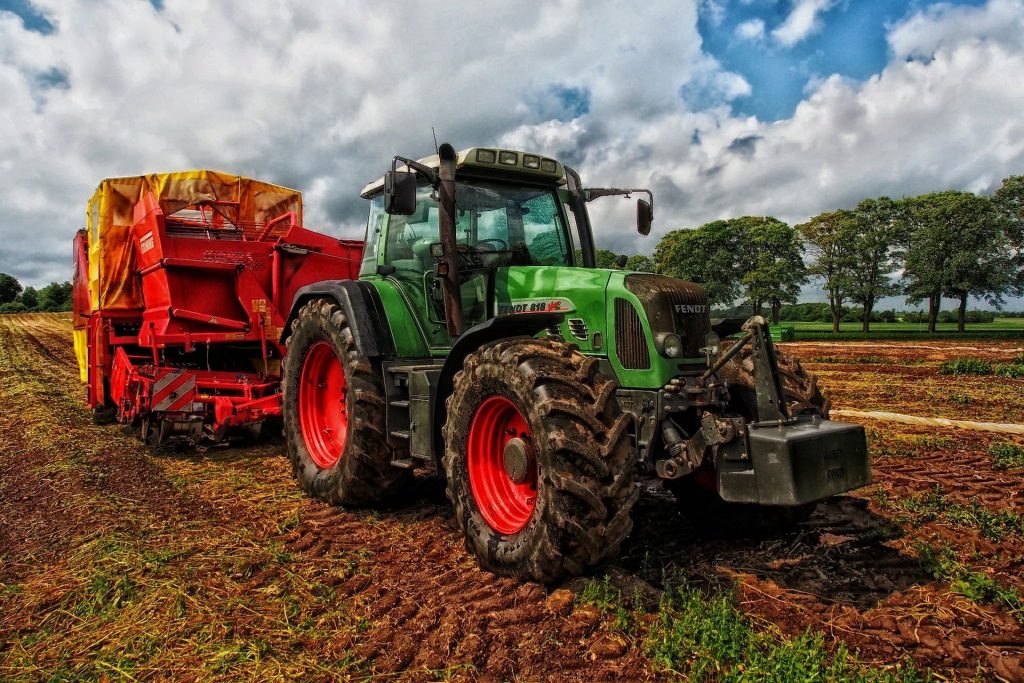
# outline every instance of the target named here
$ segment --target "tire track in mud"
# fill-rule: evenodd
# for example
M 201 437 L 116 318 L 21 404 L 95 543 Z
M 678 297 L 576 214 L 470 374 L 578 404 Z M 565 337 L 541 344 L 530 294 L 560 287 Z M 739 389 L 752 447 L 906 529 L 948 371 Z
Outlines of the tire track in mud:
M 285 549 L 320 567 L 323 581 L 363 624 L 356 636 L 343 635 L 332 647 L 349 652 L 367 672 L 396 674 L 403 680 L 433 680 L 435 669 L 499 679 L 525 675 L 532 680 L 556 677 L 560 680 L 636 680 L 650 676 L 649 667 L 635 651 L 629 657 L 592 662 L 586 639 L 599 624 L 573 625 L 569 642 L 553 658 L 552 643 L 562 640 L 572 603 L 556 612 L 547 608 L 547 591 L 535 584 L 521 584 L 480 571 L 463 549 L 460 535 L 452 527 L 447 506 L 430 500 L 415 501 L 412 508 L 382 512 L 349 511 L 304 499 L 299 506 L 301 523 L 280 539 Z M 186 495 L 167 484 L 164 470 L 215 467 L 215 463 L 155 459 L 116 426 L 93 427 L 79 395 L 74 355 L 59 350 L 71 340 L 47 321 L 0 318 L 0 374 L 30 378 L 15 389 L 21 398 L 16 412 L 29 416 L 27 428 L 8 451 L 21 453 L 19 462 L 0 456 L 5 488 L 21 492 L 14 500 L 5 492 L 0 518 L 3 528 L 16 531 L 13 537 L 0 537 L 0 553 L 32 557 L 25 565 L 0 568 L 0 581 L 16 581 L 57 562 L 69 547 L 96 530 L 137 534 L 141 527 L 167 530 L 187 522 L 193 532 L 222 524 L 270 532 L 266 507 L 235 499 L 243 493 L 222 489 L 220 480 L 188 486 Z M 108 474 L 94 481 L 70 469 L 52 481 L 39 475 L 53 461 L 54 452 L 80 441 L 96 445 L 84 458 L 91 468 Z M 290 570 L 285 564 L 257 570 L 248 583 L 247 593 L 281 581 Z M 11 629 L 29 628 L 42 614 L 8 622 L 0 618 L 0 653 Z M 63 440 L 42 445 L 39 428 L 62 419 Z M 110 497 L 138 500 L 139 507 L 126 516 L 108 502 Z M 238 463 L 242 474 L 249 476 L 263 465 L 259 460 Z M 0 416 L 3 431 L 15 417 L 8 411 Z M 42 522 L 51 525 L 51 534 L 41 533 Z M 287 464 L 272 462 L 284 472 Z
M 0 417 L 0 476 L 4 484 L 4 505 L 0 506 L 0 520 L 7 533 L 0 554 L 12 559 L 0 568 L 0 577 L 8 580 L 33 570 L 34 564 L 55 561 L 76 541 L 101 529 L 109 531 L 137 531 L 138 526 L 152 528 L 201 513 L 202 506 L 179 495 L 155 465 L 136 451 L 136 443 L 115 431 L 92 426 L 79 389 L 74 357 L 55 352 L 56 344 L 71 341 L 52 328 L 62 322 L 54 317 L 42 323 L 27 316 L 0 316 L 0 400 L 5 405 Z
M 589 655 L 599 620 L 583 616 L 588 612 L 552 599 L 541 585 L 497 577 L 479 569 L 464 549 L 447 504 L 419 499 L 414 508 L 386 511 L 386 521 L 373 513 L 342 511 L 330 508 L 311 511 L 282 539 L 289 550 L 330 561 L 334 558 L 359 558 L 344 574 L 324 579 L 369 625 L 362 638 L 347 644 L 374 674 L 394 674 L 430 680 L 429 670 L 451 668 L 501 680 L 521 675 L 530 680 L 639 680 L 653 675 L 640 653 L 634 650 L 595 662 Z

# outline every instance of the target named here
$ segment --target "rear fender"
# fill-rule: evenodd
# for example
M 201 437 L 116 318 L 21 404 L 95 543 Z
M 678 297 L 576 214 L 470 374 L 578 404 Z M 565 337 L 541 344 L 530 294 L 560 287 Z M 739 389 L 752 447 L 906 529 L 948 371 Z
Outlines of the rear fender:
M 394 356 L 394 345 L 390 330 L 387 324 L 387 317 L 379 295 L 376 289 L 368 283 L 355 280 L 327 280 L 305 286 L 297 290 L 279 341 L 284 345 L 290 335 L 292 324 L 302 307 L 312 299 L 325 298 L 334 301 L 340 306 L 348 321 L 355 343 L 361 354 L 368 358 L 389 358 Z

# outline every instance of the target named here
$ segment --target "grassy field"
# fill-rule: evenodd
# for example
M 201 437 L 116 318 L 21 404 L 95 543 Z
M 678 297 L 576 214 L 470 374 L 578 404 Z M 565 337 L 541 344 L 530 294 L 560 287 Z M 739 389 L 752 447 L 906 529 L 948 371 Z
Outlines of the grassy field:
M 861 330 L 862 324 L 858 322 L 842 322 L 838 335 L 832 332 L 832 324 L 825 322 L 793 322 L 781 321 L 778 326 L 794 328 L 797 340 L 812 339 L 863 339 L 938 338 L 1024 338 L 1024 318 L 997 318 L 991 323 L 966 323 L 964 334 L 958 332 L 956 323 L 937 323 L 936 335 L 929 335 L 926 323 L 870 323 L 871 332 L 866 336 Z
M 875 484 L 825 502 L 798 529 L 766 537 L 718 537 L 686 522 L 661 486 L 646 488 L 634 512 L 635 528 L 619 559 L 556 587 L 523 583 L 482 572 L 466 550 L 441 486 L 425 478 L 408 498 L 388 508 L 337 508 L 306 498 L 295 486 L 280 440 L 184 453 L 149 449 L 122 426 L 93 426 L 82 399 L 66 315 L 0 315 L 0 681 L 296 680 L 389 681 L 485 680 L 532 681 L 867 681 L 1024 680 L 1024 438 L 978 431 L 923 427 L 866 419 Z M 1018 424 L 1024 422 L 1024 379 L 977 372 L 1017 361 L 1019 342 L 811 342 L 783 346 L 816 373 L 834 407 Z M 944 373 L 947 362 L 970 356 L 956 366 L 968 374 Z

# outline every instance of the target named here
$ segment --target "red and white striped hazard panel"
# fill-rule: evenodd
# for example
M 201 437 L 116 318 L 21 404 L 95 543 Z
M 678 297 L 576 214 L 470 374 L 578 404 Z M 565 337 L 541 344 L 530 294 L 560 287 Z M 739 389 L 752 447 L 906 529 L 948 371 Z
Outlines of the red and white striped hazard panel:
M 152 410 L 160 412 L 167 411 L 182 411 L 190 408 L 194 397 L 196 380 L 194 374 L 180 371 L 170 371 L 155 381 L 152 388 Z

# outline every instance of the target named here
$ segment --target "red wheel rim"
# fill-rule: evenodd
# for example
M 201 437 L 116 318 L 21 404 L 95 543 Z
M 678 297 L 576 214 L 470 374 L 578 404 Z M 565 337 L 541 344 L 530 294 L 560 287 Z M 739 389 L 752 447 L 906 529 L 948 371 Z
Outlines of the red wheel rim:
M 492 529 L 501 534 L 514 534 L 526 526 L 534 512 L 537 495 L 537 467 L 533 442 L 528 424 L 514 403 L 505 397 L 491 396 L 478 407 L 472 418 L 467 447 L 467 463 L 471 492 L 483 518 Z M 525 472 L 518 483 L 506 469 L 506 449 L 512 439 L 520 439 L 529 455 Z
M 332 346 L 324 341 L 318 341 L 311 346 L 306 356 L 301 372 L 298 407 L 301 432 L 310 457 L 320 469 L 330 468 L 340 460 L 346 440 L 347 430 L 346 382 L 343 368 Z

